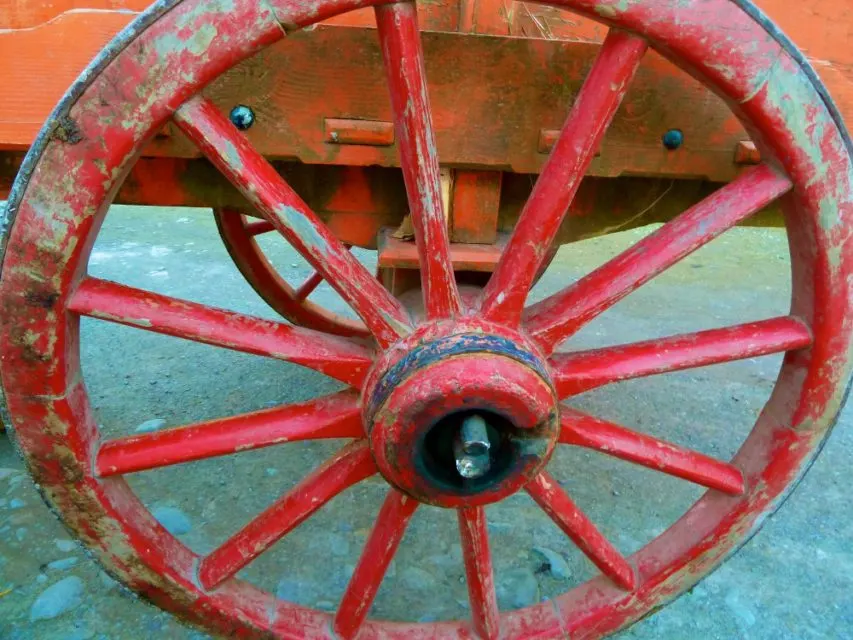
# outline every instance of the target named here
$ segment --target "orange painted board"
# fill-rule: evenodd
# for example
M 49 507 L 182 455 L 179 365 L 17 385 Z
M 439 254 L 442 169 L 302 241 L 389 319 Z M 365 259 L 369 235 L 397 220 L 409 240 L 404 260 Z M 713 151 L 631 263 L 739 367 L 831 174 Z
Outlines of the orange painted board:
M 493 272 L 509 237 L 508 233 L 499 233 L 494 245 L 450 243 L 450 250 L 453 266 L 455 271 Z M 393 237 L 394 229 L 390 228 L 381 229 L 378 250 L 378 269 L 406 269 L 415 270 L 419 268 L 419 260 L 416 243 L 398 239 Z
M 0 87 L 3 87 L 0 102 L 0 147 L 19 149 L 29 146 L 53 108 L 81 72 L 115 34 L 123 28 L 136 16 L 132 13 L 96 11 L 76 11 L 63 14 L 53 21 L 38 28 L 0 32 Z
M 502 172 L 461 170 L 456 172 L 452 197 L 451 218 L 451 238 L 454 242 L 491 244 L 496 241 L 500 204 Z
M 423 36 L 432 107 L 440 160 L 448 166 L 537 173 L 548 156 L 538 148 L 541 128 L 559 128 L 597 52 L 598 45 L 578 44 L 569 47 L 554 41 L 430 32 Z M 325 26 L 293 35 L 223 75 L 205 91 L 225 111 L 242 102 L 254 108 L 257 122 L 246 134 L 264 156 L 317 164 L 398 166 L 397 147 L 337 144 L 329 142 L 325 125 L 328 118 L 389 122 L 392 118 L 378 43 L 373 29 Z M 596 176 L 663 175 L 724 181 L 735 177 L 734 148 L 746 136 L 720 100 L 658 56 L 650 55 L 644 64 L 590 171 Z M 73 80 L 71 56 L 47 73 L 53 56 L 36 54 L 47 34 L 59 29 L 53 41 L 72 41 L 75 30 L 63 25 L 65 19 L 77 19 L 76 38 L 84 27 L 79 20 L 95 20 L 95 14 L 68 14 L 61 20 L 36 30 L 0 34 L 0 54 L 29 51 L 0 81 L 8 89 L 0 106 L 0 147 L 21 149 L 29 145 L 65 87 Z M 158 137 L 145 154 L 192 158 L 198 152 L 179 135 Z M 676 153 L 666 151 L 659 140 L 670 127 L 683 129 L 688 142 Z M 251 96 L 264 96 L 264 100 L 252 101 Z M 114 14 L 100 14 L 116 21 Z
M 104 11 L 137 14 L 143 11 L 152 3 L 148 0 L 33 0 L 0 0 L 0 31 L 7 29 L 20 29 L 37 27 L 60 17 L 69 12 Z
M 445 0 L 423 5 L 422 24 L 433 29 L 500 32 L 502 20 L 528 39 L 431 33 L 424 36 L 441 160 L 451 165 L 530 173 L 538 171 L 545 156 L 539 148 L 540 131 L 558 129 L 596 50 L 594 45 L 606 32 L 600 25 L 539 5 L 479 0 Z M 396 148 L 328 144 L 323 123 L 329 118 L 391 120 L 373 29 L 326 27 L 291 37 L 228 74 L 211 87 L 211 95 L 225 108 L 252 95 L 268 95 L 272 98 L 257 107 L 264 116 L 251 134 L 266 155 L 322 164 L 395 166 Z M 24 149 L 31 143 L 48 113 L 91 58 L 145 5 L 139 0 L 59 0 L 49 3 L 0 0 L 0 57 L 0 86 L 5 87 L 0 107 L 0 149 Z M 631 93 L 590 172 L 597 176 L 650 175 L 727 180 L 737 175 L 736 153 L 745 135 L 721 103 L 662 60 L 652 58 L 641 70 L 637 89 Z M 779 23 L 809 55 L 848 121 L 853 115 L 853 47 L 849 46 L 853 21 L 853 6 L 846 0 L 819 0 L 797 4 L 784 0 L 761 0 L 758 4 Z M 150 154 L 188 157 L 194 152 L 175 136 L 162 138 L 149 150 Z M 685 129 L 685 149 L 669 154 L 658 144 L 665 127 Z M 372 12 L 355 12 L 335 20 L 341 24 L 372 26 Z M 580 42 L 570 48 L 549 38 L 564 38 Z M 273 73 L 252 74 L 252 65 L 263 65 Z M 334 52 L 353 52 L 348 60 Z M 458 95 L 467 95 L 461 109 Z
M 853 124 L 853 27 L 853 2 L 845 0 L 754 0 L 756 5 L 803 51 L 827 86 L 848 125 Z M 509 16 L 512 35 L 531 38 L 557 39 L 590 43 L 602 43 L 607 33 L 607 28 L 599 23 L 568 12 L 539 4 L 515 2 Z
M 518 3 L 502 0 L 460 0 L 458 28 L 459 32 L 498 35 L 510 35 L 512 22 L 511 16 L 512 6 Z

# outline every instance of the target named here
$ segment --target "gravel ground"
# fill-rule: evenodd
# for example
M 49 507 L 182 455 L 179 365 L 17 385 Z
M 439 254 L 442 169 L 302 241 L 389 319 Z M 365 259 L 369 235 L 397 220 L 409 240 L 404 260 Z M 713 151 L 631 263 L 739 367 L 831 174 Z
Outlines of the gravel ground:
M 624 638 L 853 638 L 853 503 L 846 479 L 853 442 L 853 412 L 847 410 L 821 458 L 788 503 L 738 555 L 679 601 L 620 635 Z M 112 436 L 156 429 L 310 398 L 336 390 L 337 384 L 318 374 L 293 366 L 94 321 L 83 321 L 83 370 L 105 434 Z M 0 638 L 52 640 L 137 638 L 146 633 L 183 640 L 207 637 L 129 595 L 102 572 L 45 507 L 6 438 L 0 436 Z M 779 230 L 736 229 L 619 304 L 575 337 L 572 347 L 614 344 L 784 314 L 789 296 L 786 240 Z M 231 264 L 207 211 L 116 207 L 108 218 L 89 263 L 92 274 L 171 295 L 273 318 Z M 616 385 L 576 399 L 580 408 L 724 459 L 736 451 L 768 396 L 779 367 L 779 357 L 769 357 Z M 301 443 L 134 475 L 130 483 L 163 524 L 192 549 L 203 552 L 216 546 L 337 448 L 335 443 Z M 384 493 L 383 483 L 372 479 L 345 493 L 242 572 L 242 576 L 288 599 L 331 610 L 342 593 Z M 687 483 L 590 453 L 561 449 L 550 469 L 606 534 L 627 554 L 642 546 L 678 518 L 701 493 Z M 417 513 L 373 607 L 374 617 L 420 620 L 466 617 L 468 605 L 454 518 L 441 509 L 423 508 Z M 488 509 L 501 607 L 519 608 L 559 593 L 594 574 L 588 562 L 524 495 Z M 637 240 L 646 230 L 610 236 L 563 248 L 535 291 L 537 297 L 556 290 Z M 261 239 L 289 280 L 307 277 L 309 268 L 277 238 Z M 345 305 L 323 286 L 313 298 L 344 313 Z M 374 254 L 360 251 L 359 256 L 370 265 Z

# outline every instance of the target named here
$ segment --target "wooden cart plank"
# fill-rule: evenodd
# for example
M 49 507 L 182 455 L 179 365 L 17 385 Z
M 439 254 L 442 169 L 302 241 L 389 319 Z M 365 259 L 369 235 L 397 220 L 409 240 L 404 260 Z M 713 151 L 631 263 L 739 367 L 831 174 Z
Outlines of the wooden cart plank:
M 432 27 L 498 33 L 503 19 L 519 34 L 552 38 L 516 38 L 432 32 L 423 36 L 440 159 L 449 166 L 537 173 L 546 157 L 548 133 L 559 128 L 606 31 L 601 26 L 546 7 L 488 0 L 443 0 L 424 5 L 422 23 Z M 251 102 L 259 117 L 249 136 L 266 156 L 312 163 L 367 166 L 397 164 L 397 148 L 329 143 L 325 126 L 327 118 L 390 120 L 389 104 L 374 29 L 325 26 L 314 31 L 294 35 L 229 72 L 211 87 L 208 94 L 225 110 L 239 102 Z M 590 170 L 596 176 L 649 175 L 728 181 L 743 169 L 736 161 L 738 147 L 748 138 L 722 102 L 660 57 L 650 55 Z M 140 9 L 139 0 L 84 0 L 100 10 L 80 9 L 81 0 L 61 0 L 48 9 L 22 0 L 0 0 L 0 21 L 29 24 L 60 10 L 65 12 L 34 28 L 0 29 L 0 61 L 0 81 L 5 91 L 0 106 L 0 149 L 25 149 L 33 140 L 47 114 L 87 62 Z M 853 116 L 853 50 L 846 46 L 853 23 L 853 9 L 840 0 L 794 3 L 779 0 L 763 0 L 760 4 L 808 52 L 846 118 Z M 158 138 L 145 154 L 190 157 L 195 153 L 178 134 Z M 684 131 L 685 145 L 674 153 L 663 148 L 660 137 L 670 128 Z M 366 27 L 374 18 L 354 12 L 337 20 Z M 497 9 L 500 19 L 488 18 Z M 573 39 L 570 45 L 555 38 Z

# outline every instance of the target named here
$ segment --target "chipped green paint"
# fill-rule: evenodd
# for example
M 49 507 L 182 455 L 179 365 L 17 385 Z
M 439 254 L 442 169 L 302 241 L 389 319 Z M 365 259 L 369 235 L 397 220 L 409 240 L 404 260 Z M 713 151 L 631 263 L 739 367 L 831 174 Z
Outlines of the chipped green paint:
M 751 89 L 746 94 L 740 101 L 742 104 L 748 102 L 760 93 L 767 85 L 777 68 L 784 58 L 783 51 L 780 49 L 773 63 L 763 75 L 758 75 L 753 78 Z
M 175 33 L 169 33 L 161 35 L 154 43 L 154 47 L 158 54 L 163 57 L 180 53 L 186 51 L 196 56 L 200 56 L 207 52 L 208 48 L 217 35 L 217 30 L 215 26 L 209 22 L 201 25 L 195 29 L 192 36 L 185 40 L 180 37 Z
M 833 170 L 824 148 L 828 125 L 831 125 L 831 118 L 821 98 L 816 92 L 806 76 L 798 69 L 793 69 L 787 64 L 780 63 L 774 66 L 765 84 L 764 90 L 768 103 L 780 112 L 786 123 L 796 145 L 806 153 L 813 168 L 807 187 L 811 186 L 825 179 Z M 830 231 L 832 227 L 839 223 L 836 194 L 828 194 L 830 198 L 824 198 L 819 217 L 819 222 L 824 231 Z
M 174 33 L 166 33 L 157 38 L 154 42 L 154 47 L 158 55 L 163 58 L 175 52 L 181 51 L 185 48 L 186 44 L 184 40 Z
M 630 0 L 618 0 L 610 5 L 600 4 L 596 5 L 594 9 L 597 14 L 605 18 L 613 18 L 628 11 L 631 4 Z
M 235 172 L 242 172 L 244 167 L 242 157 L 233 143 L 229 139 L 225 139 L 218 142 L 221 146 L 223 154 L 229 165 Z
M 217 35 L 217 29 L 212 23 L 205 23 L 199 28 L 188 42 L 187 47 L 190 52 L 196 55 L 201 55 L 206 52 L 212 42 Z
M 820 200 L 818 222 L 821 229 L 825 231 L 844 230 L 850 235 L 850 222 L 842 219 L 838 204 L 838 199 L 832 194 L 827 194 Z M 830 237 L 830 245 L 827 251 L 827 258 L 830 269 L 836 271 L 844 268 L 844 261 L 850 250 L 849 248 L 853 242 L 850 237 Z M 853 282 L 848 282 L 849 295 L 853 295 Z M 848 175 L 849 184 L 853 184 L 853 174 Z M 853 350 L 853 344 L 850 349 Z
M 207 2 L 198 4 L 194 10 L 179 16 L 175 21 L 175 26 L 178 31 L 187 28 L 195 30 L 198 22 L 207 22 L 210 18 L 210 13 L 229 14 L 234 12 L 236 7 L 233 0 L 208 0 Z
M 41 223 L 41 234 L 39 241 L 44 248 L 50 250 L 58 249 L 58 245 L 68 236 L 70 229 L 78 223 L 73 208 L 64 200 L 46 202 L 34 197 L 30 205 Z
M 832 193 L 828 193 L 821 198 L 819 208 L 818 221 L 821 228 L 828 232 L 838 225 L 842 223 L 839 213 L 838 204 L 838 197 Z
M 412 328 L 411 326 L 401 322 L 394 316 L 380 309 L 379 312 L 381 316 L 395 331 L 400 338 L 404 338 L 412 332 Z
M 325 238 L 320 234 L 316 225 L 301 211 L 289 205 L 278 205 L 274 211 L 276 215 L 302 242 L 311 253 L 318 255 L 327 255 L 329 251 L 329 247 Z

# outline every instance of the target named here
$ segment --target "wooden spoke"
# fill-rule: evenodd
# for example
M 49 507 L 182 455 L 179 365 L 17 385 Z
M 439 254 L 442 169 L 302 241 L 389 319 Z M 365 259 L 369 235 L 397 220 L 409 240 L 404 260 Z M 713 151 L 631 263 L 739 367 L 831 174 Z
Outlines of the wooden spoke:
M 562 291 L 530 307 L 527 311 L 526 328 L 547 351 L 551 351 L 560 343 L 588 322 L 634 290 L 691 253 L 789 191 L 792 185 L 789 179 L 768 166 L 760 166 L 751 170 L 645 238 L 629 249 Z
M 182 130 L 211 161 L 303 256 L 360 316 L 381 346 L 387 346 L 411 331 L 409 316 L 399 303 L 344 246 L 264 158 L 252 147 L 248 141 L 208 99 L 197 97 L 185 103 L 175 114 L 175 119 Z
M 564 406 L 561 410 L 562 428 L 560 442 L 590 449 L 672 475 L 706 487 L 734 495 L 740 495 L 744 490 L 744 477 L 737 467 L 644 434 L 637 433 L 615 424 L 587 415 Z
M 212 589 L 234 575 L 260 555 L 276 542 L 312 515 L 342 491 L 376 473 L 376 467 L 368 447 L 363 440 L 350 444 L 304 479 L 291 490 L 201 561 L 198 576 L 200 584 L 206 589 Z
M 296 289 L 294 296 L 296 300 L 303 301 L 322 283 L 323 279 L 322 275 L 315 271 L 306 281 Z
M 104 477 L 157 468 L 302 440 L 364 437 L 357 394 L 344 392 L 307 402 L 150 433 L 111 440 L 102 444 L 96 457 L 95 468 L 97 474 Z
M 526 489 L 533 499 L 595 565 L 608 577 L 623 588 L 630 590 L 634 588 L 635 576 L 632 567 L 616 548 L 610 543 L 549 474 L 543 472 L 527 485 Z
M 214 308 L 90 277 L 83 280 L 68 302 L 68 311 L 145 330 L 248 353 L 289 361 L 321 372 L 331 377 L 356 387 L 360 386 L 372 362 L 371 351 L 351 341 L 306 329 Z
M 498 637 L 500 623 L 488 535 L 487 523 L 485 509 L 480 507 L 458 509 L 458 517 L 462 548 L 467 580 L 473 627 L 479 637 L 490 640 Z
M 275 231 L 275 227 L 269 222 L 265 220 L 257 220 L 245 224 L 245 228 L 248 235 L 253 237 Z
M 517 223 L 516 228 L 484 292 L 482 312 L 487 319 L 517 325 L 520 321 L 524 304 L 535 277 L 548 254 L 561 223 L 600 144 L 634 76 L 647 47 L 645 41 L 618 31 L 611 31 L 603 45 L 597 59 L 582 88 Z
M 294 297 L 296 300 L 301 302 L 307 299 L 323 281 L 323 276 L 319 273 L 315 271 L 299 287 L 295 290 Z M 345 248 L 350 251 L 351 245 L 345 244 Z
M 391 561 L 397 550 L 407 527 L 419 503 L 415 500 L 391 488 L 378 515 L 376 522 L 366 543 L 358 564 L 350 580 L 335 617 L 334 626 L 336 637 L 347 639 L 355 637 L 366 617 Z
M 554 354 L 551 359 L 554 381 L 558 394 L 564 398 L 615 382 L 750 358 L 808 347 L 812 341 L 810 330 L 801 320 L 791 317 L 781 317 L 768 320 L 624 345 L 579 352 Z
M 226 207 L 213 211 L 220 235 L 236 267 L 262 299 L 278 313 L 295 325 L 310 328 L 319 332 L 353 338 L 370 338 L 371 334 L 360 320 L 350 320 L 335 313 L 322 305 L 307 302 L 307 298 L 322 280 L 322 276 L 316 272 L 297 289 L 291 286 L 282 274 L 269 260 L 264 249 L 257 240 L 257 235 L 251 235 L 257 230 L 264 232 L 264 227 L 275 228 L 267 221 L 250 222 L 248 217 L 233 209 Z
M 396 137 L 418 251 L 426 315 L 428 319 L 441 319 L 458 315 L 461 305 L 451 261 L 447 225 L 443 204 L 437 153 L 425 73 L 421 41 L 414 2 L 378 6 L 375 10 L 379 36 L 394 115 Z

